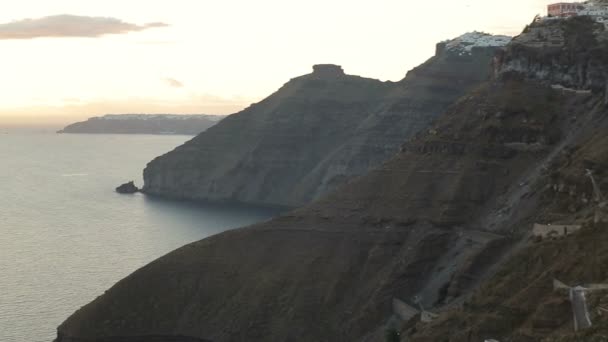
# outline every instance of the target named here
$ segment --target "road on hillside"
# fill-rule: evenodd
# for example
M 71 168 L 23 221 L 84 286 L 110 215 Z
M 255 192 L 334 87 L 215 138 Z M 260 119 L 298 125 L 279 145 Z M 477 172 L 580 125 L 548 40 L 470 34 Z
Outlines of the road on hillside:
M 574 323 L 575 331 L 577 331 L 591 327 L 591 323 L 587 306 L 586 298 L 585 293 L 585 288 L 578 286 L 570 289 L 570 300 L 571 300 L 574 319 Z

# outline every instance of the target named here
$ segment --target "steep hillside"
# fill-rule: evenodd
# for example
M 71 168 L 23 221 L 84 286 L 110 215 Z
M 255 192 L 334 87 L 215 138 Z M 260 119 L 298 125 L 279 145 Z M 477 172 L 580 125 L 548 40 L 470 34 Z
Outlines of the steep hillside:
M 413 341 L 477 341 L 489 338 L 517 341 L 536 341 L 543 337 L 574 341 L 568 304 L 560 293 L 550 291 L 552 276 L 571 285 L 606 282 L 608 271 L 603 265 L 606 249 L 600 246 L 604 234 L 600 224 L 591 229 L 596 203 L 590 200 L 592 189 L 584 171 L 591 168 L 604 192 L 608 186 L 606 136 L 608 117 L 602 88 L 592 92 L 555 86 L 554 74 L 540 74 L 526 69 L 514 70 L 502 61 L 525 59 L 530 66 L 538 65 L 543 53 L 521 54 L 513 42 L 496 63 L 496 79 L 482 85 L 456 102 L 430 127 L 406 142 L 394 158 L 362 177 L 349 182 L 314 203 L 266 223 L 231 231 L 185 246 L 135 272 L 69 318 L 58 329 L 58 342 L 82 342 L 87 341 L 126 342 L 171 339 L 175 341 L 382 341 L 387 330 L 396 326 Z M 586 225 L 579 234 L 557 241 L 545 241 L 535 245 L 529 234 L 534 223 L 561 223 Z M 424 307 L 440 314 L 431 325 L 401 321 L 394 301 L 410 302 L 415 296 Z M 606 323 L 582 333 L 583 340 L 606 333 Z M 569 53 L 578 40 L 563 40 L 562 52 Z M 590 298 L 590 304 L 606 302 L 603 296 Z M 577 58 L 566 63 L 587 63 L 587 58 Z M 563 21 L 560 29 L 569 30 L 570 21 Z M 567 70 L 576 66 L 565 64 L 555 70 Z M 570 33 L 587 35 L 586 29 Z
M 113 114 L 100 117 L 94 117 L 82 122 L 72 123 L 57 133 L 105 134 L 172 134 L 195 135 L 204 131 L 218 123 L 224 117 L 213 115 L 182 115 L 160 114 Z
M 549 150 L 558 144 L 569 115 L 557 108 L 575 108 L 549 88 L 515 81 L 504 84 L 488 85 L 459 103 L 427 134 L 409 142 L 398 156 L 369 175 L 344 186 L 337 192 L 309 206 L 267 223 L 222 234 L 184 247 L 156 261 L 123 280 L 101 297 L 76 313 L 60 327 L 60 341 L 84 341 L 88 338 L 124 336 L 126 342 L 128 336 L 185 336 L 214 341 L 353 341 L 382 328 L 391 314 L 392 298 L 408 299 L 419 294 L 429 308 L 453 300 L 469 292 L 500 253 L 516 241 L 512 231 L 528 229 L 534 221 L 536 197 L 515 201 L 508 221 L 495 220 L 496 211 L 522 190 L 518 184 L 548 156 Z M 509 103 L 520 103 L 531 96 L 538 101 L 529 107 L 512 107 Z M 544 151 L 522 148 L 543 140 Z M 524 118 L 535 121 L 534 125 L 524 123 Z M 440 291 L 448 285 L 448 296 Z
M 439 44 L 437 56 L 410 72 L 402 82 L 395 83 L 378 81 L 344 74 L 340 66 L 316 66 L 314 73 L 293 79 L 271 96 L 243 111 L 229 117 L 218 125 L 173 151 L 152 161 L 144 171 L 145 193 L 183 199 L 196 199 L 290 206 L 302 205 L 328 192 L 354 176 L 362 175 L 396 153 L 401 143 L 414 134 L 424 129 L 456 99 L 488 78 L 491 72 L 490 64 L 496 45 L 505 44 L 505 40 L 487 40 L 488 35 L 471 34 L 472 39 Z M 478 40 L 487 39 L 486 45 L 475 46 Z
M 550 20 L 537 22 L 527 27 L 525 33 L 515 38 L 506 50 L 497 57 L 496 70 L 502 74 L 511 72 L 521 74 L 531 79 L 541 80 L 549 84 L 574 89 L 582 89 L 600 92 L 606 89 L 607 70 L 605 58 L 608 47 L 608 35 L 603 24 L 597 23 L 589 17 L 575 17 L 568 20 Z
M 530 246 L 517 253 L 462 306 L 453 307 L 443 313 L 437 321 L 430 324 L 412 323 L 404 325 L 402 334 L 410 337 L 409 341 L 417 342 L 442 340 L 450 335 L 449 341 L 474 341 L 492 338 L 515 341 L 605 341 L 608 337 L 608 317 L 605 310 L 608 305 L 608 290 L 587 292 L 589 316 L 592 323 L 592 328 L 574 334 L 572 306 L 567 290 L 554 289 L 553 282 L 558 280 L 570 286 L 608 283 L 608 227 L 607 223 L 593 224 L 595 204 L 591 200 L 594 191 L 583 170 L 592 169 L 598 179 L 603 190 L 608 189 L 608 136 L 607 110 L 603 110 L 589 119 L 600 126 L 588 135 L 582 135 L 580 141 L 568 148 L 547 167 L 547 178 L 540 178 L 534 189 L 540 194 L 542 204 L 538 219 L 548 223 L 557 218 L 563 222 L 576 222 L 584 225 L 583 230 L 571 237 L 530 242 Z

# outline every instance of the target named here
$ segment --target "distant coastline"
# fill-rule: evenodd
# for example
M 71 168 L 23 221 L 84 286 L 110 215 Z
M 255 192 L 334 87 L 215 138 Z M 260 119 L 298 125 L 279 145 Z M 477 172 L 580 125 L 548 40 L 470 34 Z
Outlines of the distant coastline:
M 167 114 L 109 114 L 104 116 L 90 118 L 85 121 L 73 123 L 58 131 L 59 134 L 157 134 L 196 135 L 215 125 L 225 117 L 220 115 L 207 115 L 203 114 L 191 115 Z

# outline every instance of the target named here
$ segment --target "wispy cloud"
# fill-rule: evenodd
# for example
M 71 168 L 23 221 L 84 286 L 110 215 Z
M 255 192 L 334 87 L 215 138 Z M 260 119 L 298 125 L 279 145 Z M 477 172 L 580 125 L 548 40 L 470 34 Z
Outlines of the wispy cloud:
M 169 86 L 175 88 L 183 88 L 184 86 L 184 84 L 176 79 L 167 77 L 162 80 Z
M 26 19 L 3 24 L 0 24 L 0 40 L 15 39 L 29 39 L 47 37 L 99 37 L 108 34 L 123 34 L 131 32 L 135 32 L 157 27 L 166 27 L 168 24 L 157 22 L 140 25 L 125 22 L 116 18 L 106 17 L 96 17 L 69 15 L 56 15 L 33 19 Z

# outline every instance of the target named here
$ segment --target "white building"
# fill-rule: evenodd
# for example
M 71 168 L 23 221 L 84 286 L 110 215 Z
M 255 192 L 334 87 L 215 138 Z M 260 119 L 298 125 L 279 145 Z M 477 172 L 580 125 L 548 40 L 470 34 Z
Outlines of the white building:
M 556 19 L 575 16 L 588 16 L 593 17 L 596 22 L 601 23 L 608 26 L 608 5 L 604 3 L 600 3 L 593 1 L 588 1 L 579 3 L 575 2 L 567 3 L 556 3 L 548 5 L 548 17 L 545 19 Z
M 606 4 L 602 4 L 591 1 L 589 1 L 582 4 L 583 8 L 578 11 L 577 10 L 577 14 L 582 16 L 603 17 L 601 19 L 608 18 L 608 7 Z
M 576 232 L 580 230 L 583 227 L 580 225 L 554 225 L 534 224 L 532 234 L 533 232 L 533 236 L 543 238 L 560 237 L 567 236 Z

